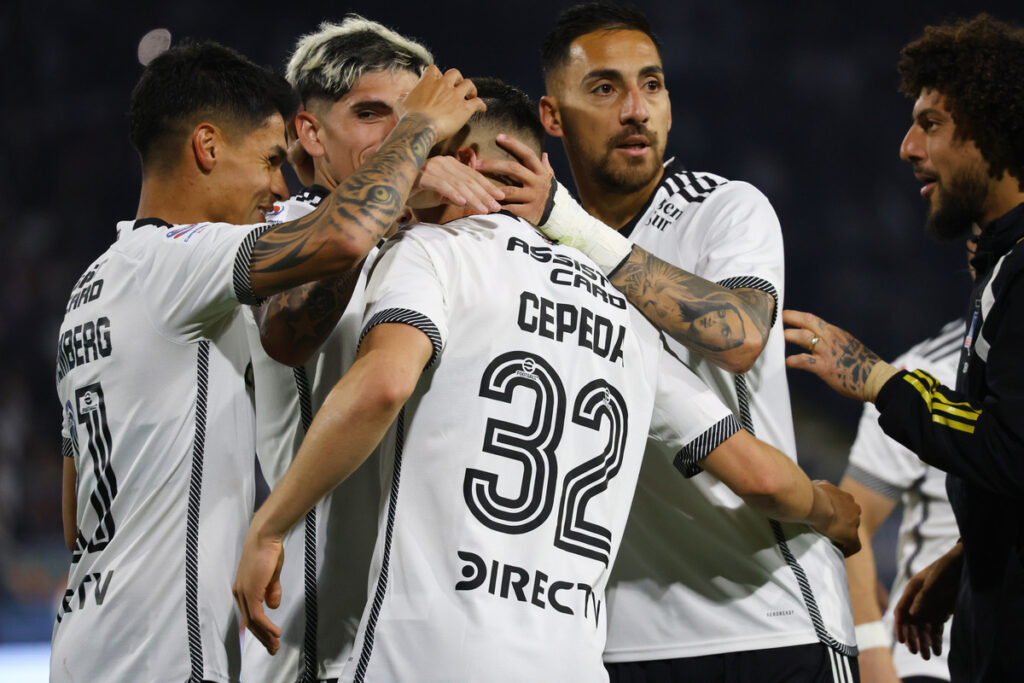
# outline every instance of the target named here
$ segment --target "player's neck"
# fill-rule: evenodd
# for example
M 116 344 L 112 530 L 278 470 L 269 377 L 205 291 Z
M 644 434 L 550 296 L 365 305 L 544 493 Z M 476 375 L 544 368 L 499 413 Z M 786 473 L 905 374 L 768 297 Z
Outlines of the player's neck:
M 640 211 L 657 188 L 664 174 L 663 168 L 641 189 L 631 192 L 625 192 L 621 189 L 598 183 L 591 172 L 571 164 L 574 179 L 576 183 L 582 205 L 587 212 L 612 228 L 619 230 L 631 221 Z
M 172 224 L 189 224 L 214 220 L 207 208 L 204 199 L 205 194 L 201 188 L 194 187 L 186 180 L 176 176 L 143 176 L 136 218 L 158 218 Z
M 997 181 L 992 181 L 994 186 L 990 191 L 985 207 L 985 214 L 981 225 L 985 225 L 1009 212 L 1024 202 L 1024 192 L 1020 192 L 1020 187 L 1017 179 L 1004 171 L 1002 178 Z

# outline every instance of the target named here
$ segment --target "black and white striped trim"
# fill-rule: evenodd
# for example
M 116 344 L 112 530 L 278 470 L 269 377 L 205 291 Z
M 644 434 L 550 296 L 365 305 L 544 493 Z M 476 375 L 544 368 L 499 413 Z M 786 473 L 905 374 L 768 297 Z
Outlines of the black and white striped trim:
M 673 464 L 685 477 L 690 478 L 703 471 L 697 464 L 722 443 L 741 429 L 734 415 L 729 415 L 712 426 L 699 436 L 681 449 L 675 458 Z
M 435 324 L 426 316 L 416 311 L 400 308 L 389 308 L 381 311 L 372 316 L 364 327 L 359 340 L 360 344 L 365 336 L 375 326 L 388 323 L 403 323 L 417 328 L 429 338 L 433 347 L 432 355 L 425 367 L 426 370 L 432 366 L 440 354 L 442 347 L 442 339 L 439 331 Z
M 254 294 L 251 287 L 250 271 L 253 251 L 255 243 L 260 237 L 272 227 L 271 225 L 262 225 L 251 230 L 241 243 L 236 254 L 233 271 L 233 284 L 235 295 L 239 302 L 246 305 L 261 305 L 264 300 Z
M 769 520 L 779 548 L 784 558 L 794 574 L 806 608 L 816 634 L 820 642 L 836 652 L 849 657 L 856 657 L 858 653 L 857 647 L 841 643 L 830 634 L 825 627 L 815 598 L 806 574 L 790 549 L 781 524 L 775 520 Z
M 740 276 L 724 279 L 715 283 L 728 289 L 734 289 L 747 288 L 760 290 L 770 295 L 774 301 L 770 327 L 774 326 L 778 312 L 778 293 L 774 285 L 765 279 L 753 276 Z
M 62 438 L 61 449 L 62 456 L 66 458 L 74 458 L 74 446 L 72 440 L 68 438 Z
M 404 439 L 404 408 L 399 412 L 396 422 L 395 453 L 392 480 L 389 497 L 387 519 L 384 538 L 384 545 L 379 575 L 375 592 L 367 620 L 362 647 L 354 676 L 354 683 L 363 683 L 373 648 L 376 627 L 388 583 L 390 560 L 398 498 Z
M 317 508 L 313 507 L 305 516 L 304 525 L 304 596 L 305 618 L 302 658 L 302 672 L 298 683 L 314 683 L 318 678 L 318 601 L 317 568 Z M 304 434 L 308 431 L 312 418 L 311 391 L 305 367 L 300 365 L 293 370 L 296 385 L 300 410 L 301 425 Z
M 856 657 L 852 655 L 847 655 L 836 651 L 830 648 L 827 648 L 833 680 L 833 683 L 857 683 L 858 677 L 854 675 L 850 660 Z
M 696 173 L 689 171 L 683 171 L 665 177 L 663 185 L 669 191 L 669 195 L 679 195 L 690 202 L 703 202 L 714 190 L 723 185 L 728 181 L 703 173 Z
M 208 393 L 210 341 L 202 341 L 198 344 L 197 367 L 197 387 L 194 442 L 187 511 L 185 562 L 185 606 L 190 663 L 191 667 L 189 683 L 198 683 L 204 679 L 202 644 L 198 605 L 198 540 L 200 505 L 201 501 Z
M 780 551 L 795 577 L 806 608 L 819 641 L 828 648 L 830 656 L 856 657 L 858 652 L 856 647 L 841 643 L 831 635 L 825 627 L 816 600 L 805 572 L 790 549 L 781 524 L 775 520 L 768 520 Z M 737 375 L 735 380 L 740 413 L 740 420 L 746 430 L 756 436 L 755 430 L 749 406 L 749 392 L 744 375 Z M 838 677 L 836 680 L 853 680 Z M 833 664 L 840 660 L 834 659 Z
M 923 486 L 928 474 L 924 474 L 914 481 L 910 489 L 913 495 L 918 496 L 920 500 L 921 516 L 914 524 L 910 531 L 910 535 L 913 540 L 913 550 L 908 553 L 903 568 L 904 577 L 910 578 L 915 575 L 911 571 L 913 564 L 923 549 L 924 541 L 922 530 L 930 515 L 931 499 L 923 493 Z
M 903 489 L 897 486 L 885 481 L 872 473 L 854 464 L 850 464 L 845 472 L 847 476 L 868 488 L 882 495 L 891 500 L 898 501 L 903 493 Z

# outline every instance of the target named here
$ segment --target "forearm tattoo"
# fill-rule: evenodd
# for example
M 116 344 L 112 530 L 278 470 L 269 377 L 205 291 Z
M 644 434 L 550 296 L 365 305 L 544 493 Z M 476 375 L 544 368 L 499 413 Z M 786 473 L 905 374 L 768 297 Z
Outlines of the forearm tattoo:
M 330 194 L 316 211 L 300 219 L 276 226 L 261 236 L 254 246 L 250 271 L 254 273 L 281 273 L 304 265 L 324 248 L 326 240 L 334 238 L 332 233 L 341 233 L 342 239 L 360 244 L 368 252 L 400 215 L 411 188 L 437 136 L 426 118 L 420 115 L 405 116 L 378 151 L 361 167 Z
M 360 268 L 353 268 L 339 276 L 296 287 L 273 296 L 257 311 L 256 317 L 262 335 L 307 353 L 311 353 L 321 346 L 336 326 L 350 299 L 359 277 Z
M 767 337 L 772 309 L 774 302 L 769 294 L 755 290 L 730 290 L 680 269 L 639 248 L 634 248 L 628 260 L 613 274 L 611 281 L 653 324 L 681 343 L 701 354 L 716 354 L 736 349 L 748 341 L 748 335 L 757 334 L 762 345 Z

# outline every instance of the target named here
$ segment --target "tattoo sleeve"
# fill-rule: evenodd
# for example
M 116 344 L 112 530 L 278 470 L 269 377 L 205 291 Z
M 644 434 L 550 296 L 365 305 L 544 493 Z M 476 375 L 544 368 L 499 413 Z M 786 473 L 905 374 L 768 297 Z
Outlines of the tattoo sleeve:
M 264 350 L 274 359 L 287 365 L 296 366 L 306 362 L 326 340 L 335 327 L 348 304 L 359 278 L 360 268 L 356 267 L 338 276 L 307 284 L 274 295 L 254 312 Z
M 316 211 L 300 219 L 275 226 L 262 235 L 254 245 L 250 269 L 251 289 L 258 295 L 265 296 L 308 282 L 337 275 L 356 266 L 400 215 L 415 179 L 437 137 L 428 119 L 420 115 L 410 115 L 403 118 L 382 145 L 367 162 L 330 194 Z
M 768 293 L 753 289 L 731 290 L 687 272 L 660 259 L 635 245 L 629 257 L 610 278 L 611 283 L 659 329 L 716 365 L 732 372 L 744 372 L 753 364 L 767 340 L 775 301 Z
M 862 344 L 859 340 L 844 332 L 831 340 L 828 352 L 831 356 L 835 371 L 836 382 L 851 395 L 859 397 L 864 393 L 864 388 L 872 369 L 880 360 L 879 356 Z

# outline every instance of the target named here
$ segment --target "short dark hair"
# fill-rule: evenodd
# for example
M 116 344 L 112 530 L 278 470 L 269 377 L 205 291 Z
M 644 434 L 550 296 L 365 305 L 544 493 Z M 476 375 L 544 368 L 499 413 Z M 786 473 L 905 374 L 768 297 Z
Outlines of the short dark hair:
M 926 28 L 923 36 L 903 47 L 898 66 L 902 79 L 901 90 L 910 97 L 917 98 L 923 89 L 934 90 L 945 96 L 956 126 L 956 137 L 973 141 L 988 164 L 991 177 L 1000 178 L 1005 171 L 1016 178 L 1024 191 L 1024 30 L 997 20 L 983 12 L 972 19 Z
M 548 79 L 554 70 L 562 66 L 568 61 L 570 44 L 581 36 L 597 31 L 634 30 L 644 33 L 650 38 L 660 57 L 661 51 L 661 44 L 654 33 L 646 16 L 636 6 L 603 2 L 592 2 L 573 6 L 565 10 L 559 15 L 556 26 L 543 40 L 541 52 L 541 65 L 544 78 Z
M 536 104 L 526 93 L 496 78 L 490 77 L 471 78 L 477 90 L 477 95 L 487 106 L 486 111 L 475 113 L 469 122 L 470 126 L 480 124 L 493 128 L 507 128 L 517 133 L 517 137 L 528 137 L 522 141 L 528 144 L 533 143 L 536 149 L 542 149 L 545 136 L 545 131 L 539 117 Z
M 334 103 L 349 92 L 361 76 L 376 71 L 408 71 L 420 77 L 427 66 L 433 64 L 433 56 L 424 46 L 378 23 L 350 13 L 340 25 L 324 21 L 316 32 L 301 36 L 287 66 L 287 78 L 298 91 L 303 101 L 307 103 L 314 98 Z
M 278 112 L 286 122 L 297 112 L 299 102 L 297 95 L 284 78 L 268 68 L 256 65 L 238 52 L 217 43 L 185 41 L 155 58 L 148 64 L 133 91 L 129 112 L 130 140 L 141 157 L 144 168 L 173 163 L 168 145 L 175 147 L 203 117 L 234 132 L 248 133 L 264 125 L 268 117 Z

